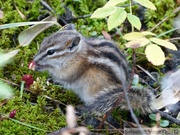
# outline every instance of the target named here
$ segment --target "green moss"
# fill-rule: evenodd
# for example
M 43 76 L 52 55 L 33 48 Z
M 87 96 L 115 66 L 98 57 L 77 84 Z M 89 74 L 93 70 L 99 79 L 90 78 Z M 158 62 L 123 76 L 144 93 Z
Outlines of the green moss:
M 11 99 L 6 103 L 8 104 L 3 105 L 0 109 L 1 114 L 5 114 L 8 115 L 12 110 L 16 109 L 16 114 L 14 119 L 30 125 L 43 130 L 45 131 L 42 131 L 34 128 L 23 125 L 20 124 L 9 119 L 4 119 L 4 120 L 0 122 L 0 133 L 5 135 L 14 134 L 35 134 L 39 135 L 46 134 L 46 131 L 52 131 L 57 130 L 62 127 L 66 126 L 65 121 L 65 117 L 64 115 L 60 113 L 58 109 L 56 109 L 48 113 L 46 110 L 46 106 L 47 104 L 45 100 L 45 98 L 38 96 L 37 100 L 37 104 L 33 104 L 28 100 L 25 101 L 19 98 L 20 97 L 15 97 Z
M 153 10 L 155 11 L 148 9 L 147 12 L 145 14 L 145 18 L 147 25 L 147 26 L 150 30 L 152 28 L 160 22 L 166 17 L 170 17 L 165 21 L 153 31 L 153 32 L 157 34 L 157 35 L 172 29 L 173 27 L 172 25 L 173 19 L 175 15 L 171 13 L 173 13 L 174 9 L 175 10 L 178 5 L 178 4 L 174 3 L 176 2 L 172 0 L 165 0 L 161 1 L 157 0 L 152 0 L 151 2 L 156 6 L 157 10 Z M 167 38 L 169 38 L 172 34 L 173 33 L 170 33 L 164 36 Z
M 44 38 L 58 30 L 59 28 L 55 26 L 49 28 L 42 33 L 37 36 L 29 46 L 23 47 L 20 48 L 20 52 L 16 55 L 13 62 L 7 65 L 2 69 L 0 69 L 0 78 L 7 80 L 7 81 L 15 83 L 19 85 L 21 84 L 21 79 L 24 74 L 29 74 L 33 75 L 35 82 L 28 91 L 24 91 L 22 100 L 20 97 L 20 87 L 16 86 L 12 86 L 14 89 L 14 97 L 0 107 L 0 115 L 8 115 L 12 110 L 16 109 L 17 113 L 15 119 L 35 127 L 45 130 L 45 131 L 40 130 L 20 124 L 16 122 L 9 119 L 5 119 L 0 121 L 0 133 L 6 135 L 12 134 L 16 135 L 26 134 L 30 135 L 32 134 L 41 135 L 46 134 L 46 131 L 54 131 L 66 126 L 65 117 L 58 109 L 52 109 L 53 107 L 58 108 L 54 104 L 53 100 L 58 100 L 61 108 L 64 112 L 66 104 L 71 104 L 76 105 L 81 103 L 79 99 L 73 92 L 65 90 L 61 87 L 51 84 L 46 83 L 48 76 L 47 72 L 41 73 L 29 70 L 28 67 L 29 62 L 31 61 L 36 53 L 39 46 Z M 3 19 L 0 19 L 0 25 L 10 23 L 28 21 L 37 21 L 40 17 L 44 17 L 49 11 L 43 9 L 43 7 L 40 3 L 40 0 L 29 1 L 25 0 L 14 0 L 16 6 L 21 13 L 25 15 L 26 19 L 24 20 L 17 11 L 14 5 L 12 0 L 0 0 L 0 8 L 4 13 Z M 64 0 L 62 3 L 58 0 L 53 1 L 49 0 L 45 1 L 56 11 L 56 15 L 61 14 L 65 12 L 62 6 L 63 4 L 67 6 L 73 13 L 74 17 L 84 16 L 85 15 L 90 14 L 99 7 L 103 6 L 107 0 L 96 0 L 98 1 L 90 0 Z M 85 18 L 85 19 L 74 20 L 72 23 L 76 23 L 75 24 L 78 30 L 84 35 L 88 37 L 91 36 L 97 36 L 102 35 L 101 32 L 103 30 L 107 31 L 107 25 L 106 20 Z M 21 27 L 1 30 L 0 33 L 1 49 L 8 51 L 15 49 L 18 45 L 18 36 L 23 30 L 27 28 L 27 27 Z M 168 4 L 162 3 L 165 4 L 166 9 L 168 6 L 173 7 L 165 13 L 163 6 L 157 11 L 149 11 L 146 13 L 148 25 L 149 29 L 154 26 L 165 16 L 170 14 L 174 9 L 173 4 L 168 0 Z M 171 29 L 172 18 L 168 20 L 170 21 L 162 25 L 155 31 L 158 33 Z M 123 111 L 122 114 L 118 112 L 120 111 L 112 113 L 119 120 L 119 115 L 126 119 L 127 117 L 127 113 Z M 44 98 L 43 94 L 51 98 L 51 100 Z M 156 4 L 162 4 L 156 0 Z M 0 100 L 0 104 L 4 102 L 3 100 Z

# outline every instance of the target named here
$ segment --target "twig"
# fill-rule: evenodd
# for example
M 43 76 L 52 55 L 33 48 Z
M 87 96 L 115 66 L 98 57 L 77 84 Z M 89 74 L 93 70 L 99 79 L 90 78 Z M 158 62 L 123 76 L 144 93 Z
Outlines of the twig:
M 176 37 L 175 38 L 171 38 L 168 40 L 180 40 L 180 37 Z
M 55 13 L 55 9 L 54 11 L 45 1 L 41 0 L 40 3 L 49 11 L 53 14 Z
M 173 117 L 166 113 L 159 110 L 155 110 L 154 113 L 160 113 L 162 117 L 163 117 L 179 125 L 180 125 L 180 120 L 177 119 Z
M 77 17 L 68 19 L 67 21 L 72 21 L 80 19 L 84 19 L 90 17 L 91 15 L 92 14 L 88 14 L 86 15 Z
M 62 104 L 60 105 L 67 106 L 65 104 L 57 100 L 53 99 L 50 97 L 46 95 L 41 95 L 40 93 L 41 96 L 45 98 L 54 102 L 55 103 Z M 19 87 L 21 86 L 19 85 L 8 80 L 7 80 L 0 78 L 0 80 L 7 83 L 8 84 Z M 29 89 L 25 88 L 23 89 L 25 90 L 32 93 Z
M 152 29 L 149 30 L 152 31 L 155 29 L 169 18 L 169 16 L 166 17 L 152 28 Z M 180 6 L 178 7 L 174 10 L 172 14 L 175 14 L 180 11 Z
M 0 78 L 0 80 L 5 82 L 9 84 L 15 86 L 19 86 L 17 87 L 21 86 L 17 84 L 4 79 Z
M 156 82 L 157 82 L 156 78 L 152 76 L 149 72 L 139 65 L 135 65 L 139 68 L 145 73 L 152 79 Z
M 143 135 L 146 135 L 145 131 L 144 131 L 139 122 L 133 111 L 132 106 L 131 106 L 129 98 L 127 92 L 131 87 L 132 81 L 132 79 L 130 79 L 128 89 L 126 90 L 127 89 L 123 89 L 124 92 L 119 98 L 116 102 L 112 109 L 109 110 L 107 114 L 106 112 L 105 118 L 104 116 L 100 124 L 101 127 L 107 117 L 106 115 L 108 115 L 108 113 L 111 113 L 113 109 L 117 107 L 122 99 L 122 95 L 123 97 L 125 94 L 125 98 L 127 102 L 128 107 L 130 111 L 131 115 L 133 119 L 137 125 L 137 126 L 140 130 Z M 134 70 L 136 61 L 135 51 L 133 49 L 133 54 L 132 59 L 133 57 L 133 62 L 132 73 L 131 73 L 133 77 L 134 73 L 135 69 Z
M 41 0 L 40 3 L 49 11 L 53 14 L 56 14 L 56 11 L 49 6 L 45 1 Z M 58 23 L 62 26 L 66 25 L 67 24 L 68 24 L 66 20 L 64 20 L 58 13 L 58 21 L 59 19 Z
M 118 129 L 109 123 L 109 122 L 106 121 L 106 122 L 103 122 L 116 131 L 122 134 L 123 134 L 121 130 Z M 101 118 L 96 118 L 97 120 L 99 120 L 99 121 L 103 121 Z M 98 129 L 101 129 L 101 128 L 98 128 Z M 106 115 L 107 116 L 107 115 Z M 106 118 L 107 118 L 107 117 Z
M 132 107 L 130 103 L 129 97 L 128 96 L 127 91 L 128 90 L 124 89 L 124 93 L 127 103 L 129 109 L 132 117 L 133 119 L 137 125 L 137 126 L 143 135 L 146 135 L 145 131 L 144 131 L 139 122 L 133 111 Z M 135 69 L 133 68 L 135 68 L 136 58 L 135 54 L 135 50 L 133 50 L 133 54 L 132 58 L 133 60 L 132 75 L 133 77 Z M 128 91 L 130 89 L 132 82 L 132 78 L 129 83 Z

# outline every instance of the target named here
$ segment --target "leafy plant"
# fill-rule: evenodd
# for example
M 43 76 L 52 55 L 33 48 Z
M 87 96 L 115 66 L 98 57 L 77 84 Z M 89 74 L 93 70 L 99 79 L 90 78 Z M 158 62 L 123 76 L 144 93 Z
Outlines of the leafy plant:
M 155 34 L 147 31 L 143 31 L 145 32 L 134 32 L 124 35 L 124 37 L 123 38 L 129 41 L 127 44 L 125 44 L 126 47 L 136 49 L 140 47 L 144 47 L 145 45 L 145 54 L 148 60 L 149 61 L 154 65 L 158 66 L 164 64 L 165 59 L 165 55 L 160 46 L 166 47 L 166 48 L 174 50 L 177 50 L 176 46 L 173 44 L 165 40 L 160 39 L 156 37 L 147 38 L 147 36 L 156 36 Z
M 165 127 L 169 126 L 169 121 L 167 120 L 160 119 L 162 118 L 157 114 L 150 114 L 149 117 L 150 119 L 156 122 L 156 124 L 162 126 L 160 127 Z
M 177 49 L 174 44 L 171 43 L 167 41 L 154 37 L 148 39 L 146 36 L 156 36 L 155 34 L 147 31 L 141 32 L 133 32 L 134 31 L 133 27 L 137 28 L 139 31 L 141 28 L 141 24 L 140 20 L 137 16 L 133 15 L 132 16 L 131 0 L 129 0 L 130 9 L 130 13 L 127 13 L 123 7 L 119 7 L 120 4 L 122 6 L 123 3 L 129 1 L 127 0 L 111 0 L 105 4 L 104 7 L 98 9 L 92 14 L 91 18 L 105 18 L 109 16 L 107 23 L 108 25 L 108 29 L 110 30 L 122 24 L 125 20 L 127 17 L 127 19 L 130 23 L 132 25 L 132 33 L 126 34 L 123 38 L 129 41 L 127 44 L 125 44 L 126 47 L 135 49 L 146 46 L 145 49 L 145 53 L 146 57 L 152 64 L 157 66 L 162 65 L 164 64 L 165 60 L 165 55 L 161 48 L 159 45 L 173 50 L 177 50 Z M 152 10 L 156 10 L 156 8 L 153 3 L 148 0 L 135 0 L 135 2 L 139 3 L 139 4 L 148 8 Z
M 108 30 L 111 30 L 116 27 L 122 24 L 125 21 L 126 17 L 131 24 L 133 26 L 139 30 L 141 29 L 141 24 L 140 20 L 137 16 L 133 15 L 132 16 L 131 5 L 131 0 L 128 1 L 130 2 L 130 13 L 128 13 L 126 12 L 124 7 L 119 7 L 119 5 L 123 6 L 121 5 L 129 0 L 111 0 L 109 0 L 102 8 L 98 8 L 92 15 L 91 18 L 105 18 L 109 16 L 107 24 L 108 24 Z M 149 0 L 133 0 L 136 2 L 143 6 L 144 6 L 153 10 L 157 9 L 156 8 Z

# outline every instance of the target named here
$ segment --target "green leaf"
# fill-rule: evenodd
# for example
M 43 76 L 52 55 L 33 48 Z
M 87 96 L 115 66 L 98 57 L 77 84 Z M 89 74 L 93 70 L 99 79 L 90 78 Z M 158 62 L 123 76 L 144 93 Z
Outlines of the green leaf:
M 53 23 L 47 23 L 43 24 L 37 24 L 27 29 L 20 33 L 19 37 L 18 38 L 18 39 L 20 46 L 25 46 L 29 45 L 36 36 L 43 31 L 53 25 Z M 48 21 L 57 22 L 57 18 L 56 18 L 52 16 L 48 16 L 48 17 L 42 20 L 42 22 L 44 21 Z
M 4 98 L 2 99 L 6 98 L 9 98 L 13 96 L 13 93 L 11 87 L 1 81 L 0 82 L 0 98 Z
M 160 47 L 154 44 L 151 44 L 147 46 L 145 50 L 145 53 L 148 60 L 149 61 L 154 65 L 159 66 L 159 65 L 163 65 L 165 60 L 165 56 L 164 53 Z
M 58 25 L 57 21 L 43 21 L 45 22 L 39 21 L 41 22 L 24 22 L 16 23 L 12 23 L 8 24 L 0 25 L 0 29 L 12 28 L 22 26 L 33 25 L 37 24 L 41 24 L 50 23 Z
M 91 16 L 91 18 L 104 18 L 110 15 L 116 11 L 118 9 L 112 6 L 109 7 L 105 7 L 99 8 L 96 10 L 94 12 Z
M 132 33 L 125 34 L 123 37 L 124 39 L 129 40 L 135 40 L 135 39 L 144 37 L 144 35 L 142 33 L 138 32 L 130 32 Z
M 2 67 L 6 65 L 6 64 L 10 62 L 10 59 L 14 57 L 19 51 L 19 49 L 15 50 L 14 50 L 10 52 L 2 54 L 0 54 L 0 67 Z
M 157 44 L 165 47 L 169 49 L 176 50 L 177 50 L 176 46 L 172 43 L 168 42 L 168 41 L 157 38 L 150 38 L 150 42 L 151 41 Z
M 114 28 L 122 24 L 125 20 L 127 16 L 127 12 L 123 9 L 122 8 L 118 8 L 114 13 L 109 16 L 108 21 L 108 29 L 109 31 Z
M 156 114 L 150 114 L 149 117 L 151 119 L 155 121 L 156 121 Z
M 154 4 L 148 0 L 134 0 L 134 1 L 147 8 L 154 10 L 156 10 L 156 8 Z
M 147 45 L 150 41 L 146 38 L 142 37 L 144 38 L 138 38 L 134 40 L 132 40 L 126 44 L 124 45 L 129 48 L 134 48 L 134 49 Z
M 105 4 L 104 8 L 106 5 L 107 7 L 112 6 L 114 6 L 120 3 L 123 3 L 127 1 L 128 0 L 110 0 Z
M 169 126 L 169 121 L 167 120 L 161 120 L 160 123 L 161 128 L 162 127 L 166 127 Z
M 139 30 L 141 29 L 141 24 L 140 20 L 137 16 L 130 14 L 128 14 L 127 17 L 128 20 L 131 24 L 133 26 Z

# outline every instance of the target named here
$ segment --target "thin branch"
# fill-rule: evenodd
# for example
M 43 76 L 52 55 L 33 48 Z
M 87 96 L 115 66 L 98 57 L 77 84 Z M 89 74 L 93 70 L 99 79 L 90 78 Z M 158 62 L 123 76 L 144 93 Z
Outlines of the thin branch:
M 135 122 L 137 125 L 139 129 L 143 135 L 147 135 L 146 134 L 139 122 L 133 111 L 132 107 L 130 103 L 129 97 L 128 96 L 127 91 L 128 90 L 124 89 L 124 93 L 127 103 L 129 109 L 132 117 Z M 135 50 L 133 50 L 133 57 L 132 55 L 133 60 L 132 75 L 133 77 L 134 75 L 135 70 L 134 67 L 135 69 L 136 58 L 135 54 Z M 130 89 L 132 82 L 132 78 L 129 83 L 128 91 Z
M 174 37 L 176 38 L 172 38 L 168 39 L 171 41 L 172 40 L 180 40 L 180 37 Z
M 40 2 L 44 7 L 45 8 L 53 14 L 56 14 L 56 11 L 49 6 L 45 1 L 41 0 Z M 66 20 L 64 19 L 58 14 L 58 21 L 59 19 L 58 23 L 62 26 L 66 25 L 67 24 L 68 24 Z
M 40 3 L 49 11 L 53 14 L 55 13 L 55 9 L 54 11 L 45 1 L 41 0 Z
M 174 123 L 178 124 L 179 126 L 180 124 L 180 120 L 177 119 L 164 112 L 157 110 L 153 112 L 156 113 L 160 113 L 162 117 L 163 117 L 173 122 Z
M 152 31 L 155 29 L 164 22 L 168 19 L 169 19 L 170 16 L 168 16 L 166 17 L 152 28 L 152 29 L 149 30 Z M 180 6 L 178 7 L 174 10 L 172 14 L 175 14 L 180 11 Z

